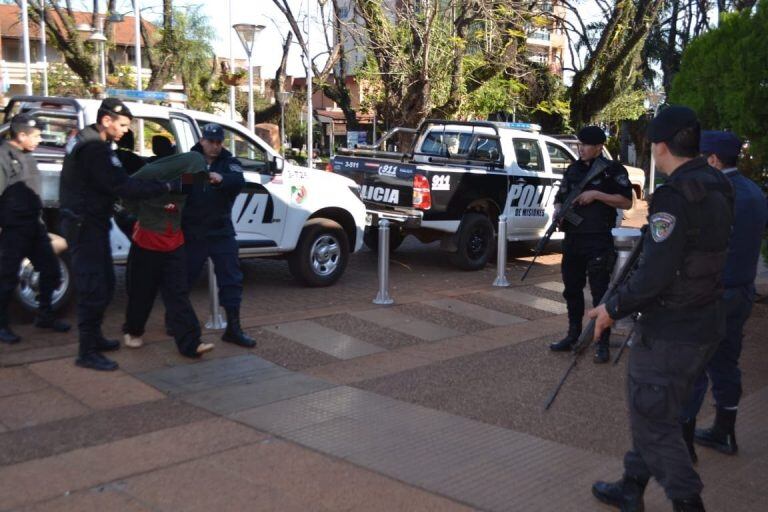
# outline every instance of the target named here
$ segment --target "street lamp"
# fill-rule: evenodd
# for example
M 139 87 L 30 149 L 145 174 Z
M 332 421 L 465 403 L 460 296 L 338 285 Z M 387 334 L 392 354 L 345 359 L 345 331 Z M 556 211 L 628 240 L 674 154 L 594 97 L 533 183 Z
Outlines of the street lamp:
M 232 26 L 236 32 L 244 48 L 248 58 L 248 73 L 249 81 L 248 104 L 248 129 L 253 132 L 254 128 L 253 93 L 253 69 L 251 61 L 253 47 L 257 36 L 265 27 L 264 25 L 244 24 L 236 24 Z
M 278 94 L 280 105 L 281 103 L 281 152 L 284 156 L 286 142 L 285 131 L 285 118 L 284 114 L 286 105 L 292 96 L 292 92 L 288 91 L 280 91 Z
M 87 40 L 95 43 L 99 46 L 100 66 L 100 82 L 102 86 L 106 87 L 106 71 L 105 44 L 107 40 L 103 32 L 103 18 L 99 17 L 97 20 L 97 29 L 86 23 L 81 23 L 76 26 L 77 31 L 84 34 L 90 34 Z

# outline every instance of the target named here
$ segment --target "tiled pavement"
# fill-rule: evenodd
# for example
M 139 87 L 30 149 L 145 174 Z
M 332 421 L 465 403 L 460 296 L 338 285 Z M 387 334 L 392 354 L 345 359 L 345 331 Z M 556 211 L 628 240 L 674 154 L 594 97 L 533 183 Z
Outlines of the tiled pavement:
M 548 353 L 543 345 L 566 325 L 555 266 L 541 267 L 527 285 L 502 290 L 491 288 L 492 268 L 475 274 L 455 273 L 457 284 L 419 266 L 419 258 L 407 252 L 400 257 L 409 279 L 395 295 L 398 305 L 384 309 L 370 304 L 370 288 L 345 288 L 345 300 L 312 298 L 273 314 L 257 312 L 255 303 L 245 321 L 262 343 L 252 352 L 219 343 L 210 357 L 192 363 L 179 357 L 163 335 L 158 314 L 153 319 L 146 348 L 116 353 L 122 369 L 111 376 L 81 370 L 71 365 L 72 336 L 46 341 L 22 325 L 28 346 L 0 351 L 0 510 L 50 511 L 347 510 L 575 510 L 610 510 L 595 503 L 588 490 L 593 479 L 617 477 L 627 442 L 622 367 L 596 367 L 586 360 L 578 366 L 552 410 L 544 414 L 542 404 L 569 359 Z M 730 458 L 699 449 L 708 510 L 768 511 L 768 494 L 763 487 L 768 473 L 768 350 L 759 341 L 768 326 L 768 306 L 760 305 L 748 325 L 744 356 L 745 397 L 739 419 L 740 456 Z M 658 486 L 651 487 L 646 503 L 649 511 L 670 509 Z M 288 304 L 277 289 L 272 303 Z M 512 262 L 511 278 L 523 267 Z

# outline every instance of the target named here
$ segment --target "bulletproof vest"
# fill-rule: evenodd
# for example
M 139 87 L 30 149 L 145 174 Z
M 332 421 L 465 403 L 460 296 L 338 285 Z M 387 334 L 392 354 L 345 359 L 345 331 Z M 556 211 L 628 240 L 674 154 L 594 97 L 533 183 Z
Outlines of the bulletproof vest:
M 29 220 L 38 218 L 42 208 L 42 204 L 39 193 L 41 187 L 40 175 L 33 157 L 7 143 L 0 144 L 0 170 L 3 174 L 2 178 L 3 188 L 0 192 L 0 224 L 7 226 L 28 222 Z
M 672 285 L 666 289 L 659 300 L 662 306 L 672 309 L 690 308 L 712 303 L 720 297 L 723 291 L 722 274 L 727 257 L 728 246 L 733 218 L 733 192 L 731 183 L 719 172 L 707 166 L 704 170 L 696 169 L 696 175 L 677 180 L 671 180 L 666 184 L 685 199 L 685 214 L 688 220 L 689 229 L 686 235 L 685 257 L 681 268 L 677 270 Z
M 80 151 L 90 143 L 108 143 L 101 140 L 97 129 L 93 125 L 81 130 L 78 134 L 68 141 L 66 148 L 66 155 L 64 160 L 60 177 L 60 204 L 65 214 L 83 215 L 89 207 L 93 198 L 89 198 L 89 185 L 85 180 L 87 162 L 82 161 Z

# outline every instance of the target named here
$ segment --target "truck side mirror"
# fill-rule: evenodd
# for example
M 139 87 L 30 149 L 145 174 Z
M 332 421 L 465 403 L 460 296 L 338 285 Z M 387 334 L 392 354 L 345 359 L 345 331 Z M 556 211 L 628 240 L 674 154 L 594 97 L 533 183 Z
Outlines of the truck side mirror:
M 270 165 L 270 172 L 277 174 L 282 173 L 284 168 L 284 159 L 280 156 L 276 156 L 271 159 Z

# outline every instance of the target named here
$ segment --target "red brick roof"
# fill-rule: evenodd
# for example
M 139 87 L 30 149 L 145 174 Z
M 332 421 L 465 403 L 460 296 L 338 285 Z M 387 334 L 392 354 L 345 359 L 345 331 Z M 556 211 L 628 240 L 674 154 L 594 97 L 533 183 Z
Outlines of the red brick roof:
M 0 37 L 22 38 L 22 29 L 20 8 L 14 4 L 0 6 Z M 115 44 L 123 46 L 131 46 L 135 44 L 135 32 L 134 28 L 135 18 L 126 16 L 122 22 L 111 22 L 110 31 L 115 35 L 111 38 Z M 91 24 L 92 18 L 92 13 L 75 11 L 74 15 L 76 24 L 84 23 Z M 55 10 L 49 9 L 47 13 L 47 22 L 61 24 L 61 20 Z M 39 39 L 39 30 L 37 25 L 30 20 L 29 29 L 30 39 Z M 155 25 L 145 20 L 141 21 L 151 34 L 155 29 Z

